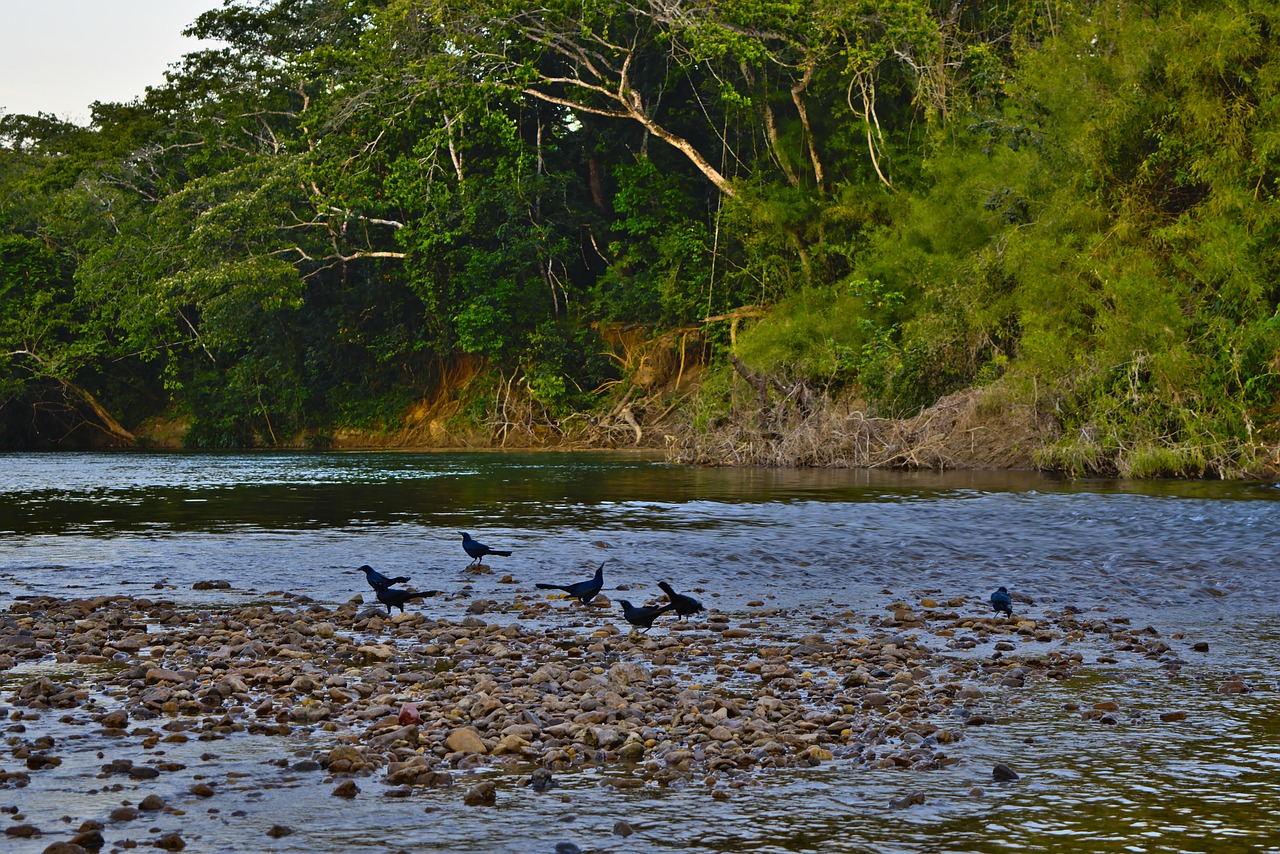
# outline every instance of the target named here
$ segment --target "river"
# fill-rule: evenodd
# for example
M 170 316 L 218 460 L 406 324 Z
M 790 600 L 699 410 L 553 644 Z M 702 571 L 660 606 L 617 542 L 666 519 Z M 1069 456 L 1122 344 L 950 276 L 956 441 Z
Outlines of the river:
M 1169 640 L 1184 663 L 1174 672 L 1138 655 L 1091 663 L 1079 676 L 1021 691 L 998 726 L 973 728 L 955 752 L 964 761 L 943 770 L 854 772 L 838 764 L 760 774 L 729 801 L 713 802 L 693 786 L 628 792 L 600 786 L 596 771 L 563 776 L 560 801 L 509 798 L 481 813 L 447 790 L 409 801 L 369 799 L 337 803 L 324 787 L 292 782 L 266 761 L 278 745 L 245 734 L 234 747 L 249 791 L 242 817 L 223 816 L 192 850 L 550 852 L 561 839 L 595 852 L 652 851 L 723 852 L 1280 851 L 1280 604 L 1280 490 L 1269 483 L 1066 481 L 1031 473 L 696 469 L 618 453 L 88 454 L 0 454 L 0 611 L 18 596 L 122 593 L 171 599 L 190 608 L 263 600 L 286 606 L 302 597 L 332 607 L 369 590 L 354 569 L 363 563 L 452 595 L 423 605 L 435 616 L 462 620 L 472 597 L 507 598 L 538 580 L 577 581 L 605 559 L 611 588 L 643 600 L 663 577 L 731 615 L 759 601 L 792 616 L 801 635 L 807 614 L 853 613 L 872 620 L 898 599 L 970 597 L 974 614 L 997 584 L 1035 600 L 1018 610 L 1061 608 L 1123 616 Z M 38 773 L 28 789 L 0 789 L 0 802 L 34 823 L 109 812 L 122 796 L 94 788 L 90 739 L 60 769 Z M 468 575 L 459 530 L 514 555 L 488 559 L 493 575 Z M 1086 724 L 1065 705 L 1119 704 L 1116 725 Z M 269 840 L 251 828 L 284 811 L 306 830 Z M 992 758 L 1015 766 L 1023 778 L 1013 785 L 991 785 Z M 922 791 L 925 803 L 900 811 L 887 805 L 908 790 Z M 1218 687 L 1236 676 L 1250 692 L 1224 696 Z M 618 818 L 638 831 L 626 839 L 610 834 Z M 1176 727 L 1158 720 L 1165 709 L 1188 714 Z M 12 851 L 42 851 L 47 841 L 21 841 Z M 197 582 L 223 582 L 227 589 L 193 589 Z

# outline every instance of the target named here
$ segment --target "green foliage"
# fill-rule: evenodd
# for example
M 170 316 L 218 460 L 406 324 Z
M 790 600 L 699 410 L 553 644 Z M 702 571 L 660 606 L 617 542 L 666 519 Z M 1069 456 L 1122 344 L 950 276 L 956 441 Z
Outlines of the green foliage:
M 599 323 L 642 324 L 655 333 L 704 325 L 717 353 L 732 345 L 727 318 L 757 318 L 738 329 L 737 352 L 755 370 L 868 400 L 883 414 L 910 414 L 955 390 L 980 383 L 1054 413 L 1060 438 L 1042 462 L 1075 473 L 1232 475 L 1258 467 L 1280 440 L 1280 55 L 1275 5 L 1183 1 L 1143 6 L 1012 2 L 995 6 L 781 0 L 663 3 L 367 0 L 233 0 L 200 16 L 190 30 L 223 44 L 191 55 L 135 103 L 96 105 L 88 128 L 43 115 L 0 117 L 0 399 L 25 407 L 52 388 L 69 389 L 133 420 L 176 405 L 192 415 L 191 443 L 204 447 L 281 444 L 343 425 L 389 426 L 406 403 L 434 393 L 452 364 L 477 359 L 500 377 L 523 375 L 529 396 L 557 421 L 600 404 L 597 389 L 623 377 L 593 328 Z M 710 426 L 740 405 L 732 372 L 711 368 L 693 422 Z M 456 416 L 480 426 L 480 410 Z
M 598 389 L 606 384 L 619 379 L 618 365 L 606 343 L 595 330 L 564 322 L 548 322 L 536 330 L 525 353 L 525 380 L 532 398 L 545 407 L 554 418 L 562 419 L 575 412 L 589 410 L 598 402 Z

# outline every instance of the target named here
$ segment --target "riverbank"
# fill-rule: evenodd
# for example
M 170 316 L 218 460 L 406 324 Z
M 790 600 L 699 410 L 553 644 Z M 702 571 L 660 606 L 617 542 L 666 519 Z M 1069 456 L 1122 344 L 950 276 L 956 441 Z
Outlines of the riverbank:
M 514 586 L 510 597 L 472 601 L 462 620 L 433 619 L 415 608 L 393 616 L 357 600 L 330 608 L 296 596 L 242 607 L 194 608 L 137 595 L 16 600 L 0 621 L 0 698 L 8 722 L 0 798 L 9 814 L 4 833 L 34 852 L 56 842 L 115 851 L 146 843 L 165 850 L 216 850 L 231 838 L 311 838 L 333 831 L 335 819 L 279 812 L 271 826 L 226 828 L 226 816 L 246 815 L 255 797 L 238 786 L 238 771 L 217 758 L 245 740 L 278 742 L 274 763 L 297 785 L 324 788 L 334 802 L 378 800 L 410 807 L 426 796 L 476 810 L 572 791 L 580 774 L 621 793 L 685 787 L 711 802 L 726 802 L 785 773 L 831 764 L 850 773 L 892 774 L 901 794 L 886 807 L 911 810 L 926 801 L 914 779 L 968 761 L 954 751 L 975 731 L 1025 714 L 1044 683 L 1070 681 L 1137 654 L 1175 673 L 1198 642 L 1134 628 L 1122 614 L 1085 613 L 1019 604 L 1014 619 L 991 615 L 985 602 L 961 597 L 884 602 L 878 615 L 803 616 L 754 602 L 741 612 L 716 611 L 686 623 L 667 617 L 650 635 L 627 631 L 604 596 L 589 610 Z M 1128 713 L 1099 693 L 1093 702 L 1062 710 L 1084 727 L 1107 726 Z M 36 802 L 65 786 L 79 787 L 83 810 L 51 824 Z M 991 787 L 1017 786 L 1016 759 L 995 753 L 985 762 Z M 61 770 L 89 751 L 100 760 L 73 782 Z M 193 742 L 205 746 L 198 765 L 172 760 L 169 754 Z M 623 838 L 644 823 L 630 810 L 612 831 Z M 1177 726 L 1187 713 L 1173 707 L 1159 712 L 1156 726 Z M 1251 690 L 1237 679 L 1222 683 L 1224 696 Z M 982 798 L 980 787 L 956 796 Z M 609 843 L 577 838 L 587 848 Z
M 577 418 L 561 424 L 538 419 L 527 405 L 515 419 L 464 428 L 449 419 L 456 406 L 422 405 L 408 410 L 401 425 L 391 429 L 341 429 L 322 436 L 300 435 L 282 445 L 282 449 L 360 451 L 391 450 L 473 451 L 478 450 L 629 450 L 660 454 L 669 462 L 691 465 L 790 468 L 838 468 L 981 471 L 986 470 L 1041 471 L 1077 476 L 1166 477 L 1280 481 L 1280 446 L 1252 445 L 1232 451 L 1158 446 L 1126 448 L 1099 435 L 1065 446 L 1056 417 L 1033 404 L 1015 401 L 997 390 L 973 388 L 949 395 L 910 418 L 872 417 L 859 400 L 819 398 L 800 406 L 792 397 L 750 405 L 736 404 L 710 415 L 699 411 L 696 390 L 686 388 L 672 405 L 664 405 L 665 397 L 625 406 L 595 418 Z M 137 434 L 142 447 L 173 451 L 184 448 L 185 421 L 156 419 Z

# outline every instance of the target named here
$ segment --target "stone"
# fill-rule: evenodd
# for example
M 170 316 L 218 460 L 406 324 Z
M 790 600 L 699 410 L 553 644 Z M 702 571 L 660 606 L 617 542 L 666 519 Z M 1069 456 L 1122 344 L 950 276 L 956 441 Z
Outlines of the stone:
M 411 745 L 418 745 L 419 730 L 417 725 L 408 725 L 383 735 L 378 736 L 370 740 L 368 744 L 370 750 L 377 751 L 386 750 L 398 742 L 405 742 Z
M 139 810 L 150 812 L 163 809 L 165 805 L 164 799 L 158 795 L 153 793 L 146 796 L 138 805 Z
M 20 838 L 34 838 L 42 835 L 40 830 L 32 824 L 20 824 L 6 827 L 4 831 L 5 835 Z
M 619 819 L 614 824 L 612 832 L 615 835 L 623 837 L 628 837 L 634 833 L 634 828 L 625 820 Z
M 291 835 L 295 832 L 292 828 L 281 825 L 273 825 L 265 834 L 272 838 L 282 838 Z
M 471 726 L 452 730 L 445 741 L 445 746 L 452 752 L 457 752 L 467 754 L 486 754 L 490 752 L 477 731 Z
M 175 671 L 162 668 L 149 668 L 146 673 L 145 678 L 148 683 L 162 682 L 185 683 L 192 681 L 196 675 L 194 672 L 186 671 Z
M 337 786 L 331 793 L 331 796 L 352 799 L 361 791 L 353 780 L 348 779 Z
M 914 805 L 923 805 L 925 802 L 925 794 L 921 791 L 914 791 L 899 798 L 891 800 L 889 806 L 894 809 L 904 809 Z
M 95 828 L 82 831 L 72 838 L 71 844 L 91 851 L 99 851 L 105 844 L 105 839 L 100 829 Z
M 1182 721 L 1187 719 L 1187 713 L 1183 711 L 1173 711 L 1160 714 L 1160 720 L 1164 722 L 1175 722 Z
M 469 789 L 464 797 L 464 804 L 470 806 L 494 806 L 496 802 L 496 785 L 491 781 L 484 781 Z
M 178 833 L 170 833 L 157 838 L 153 843 L 154 846 L 166 851 L 181 851 L 186 847 L 186 843 Z
M 86 848 L 73 842 L 64 841 L 60 841 L 52 844 L 43 849 L 42 854 L 89 854 L 99 849 L 92 849 Z
M 129 718 L 128 711 L 121 709 L 112 712 L 105 716 L 101 722 L 105 728 L 114 729 L 123 729 L 128 726 Z
M 540 768 L 534 770 L 530 776 L 528 785 L 536 791 L 545 791 L 555 786 L 555 782 L 551 771 L 546 768 Z
M 993 778 L 998 781 L 1014 781 L 1020 779 L 1020 775 L 1007 765 L 1003 763 L 998 763 L 993 767 L 992 774 Z

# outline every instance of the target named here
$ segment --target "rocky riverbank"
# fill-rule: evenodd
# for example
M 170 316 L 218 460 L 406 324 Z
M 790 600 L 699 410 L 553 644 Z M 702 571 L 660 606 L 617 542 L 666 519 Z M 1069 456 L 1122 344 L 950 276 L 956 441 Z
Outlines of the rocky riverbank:
M 280 762 L 341 798 L 412 798 L 426 789 L 448 788 L 465 805 L 494 804 L 499 780 L 541 791 L 588 767 L 615 789 L 702 785 L 711 799 L 730 800 L 737 788 L 766 782 L 777 770 L 835 763 L 854 770 L 901 769 L 924 773 L 962 761 L 950 751 L 973 727 L 999 725 L 1013 698 L 1033 692 L 1039 680 L 1068 680 L 1118 654 L 1141 655 L 1174 672 L 1192 643 L 1130 626 L 1124 616 L 1041 607 L 1012 619 L 992 618 L 984 601 L 930 594 L 881 604 L 874 615 L 789 613 L 755 600 L 739 612 L 712 612 L 686 624 L 665 616 L 650 634 L 632 633 L 604 596 L 590 609 L 516 587 L 506 600 L 472 599 L 461 619 L 433 619 L 420 609 L 393 616 L 358 599 L 333 607 L 288 596 L 252 605 L 204 608 L 135 596 L 19 599 L 0 618 L 0 705 L 7 721 L 0 759 L 0 802 L 8 813 L 5 834 L 48 839 L 50 852 L 133 847 L 131 822 L 151 810 L 172 810 L 160 792 L 180 790 L 200 799 L 236 798 L 212 761 L 194 771 L 165 757 L 167 745 L 255 737 L 282 739 Z M 59 765 L 66 740 L 86 738 L 99 745 L 101 785 L 168 782 L 146 797 L 125 797 L 110 814 L 69 816 L 62 828 L 26 823 L 22 790 Z M 1066 710 L 1092 724 L 1114 723 L 1120 710 L 1104 702 Z M 187 844 L 179 831 L 146 843 L 177 851 Z M 292 749 L 300 734 L 313 747 L 301 758 Z M 994 780 L 1013 780 L 1014 770 L 998 765 Z M 910 794 L 893 806 L 918 804 Z M 1225 683 L 1222 692 L 1248 689 Z

